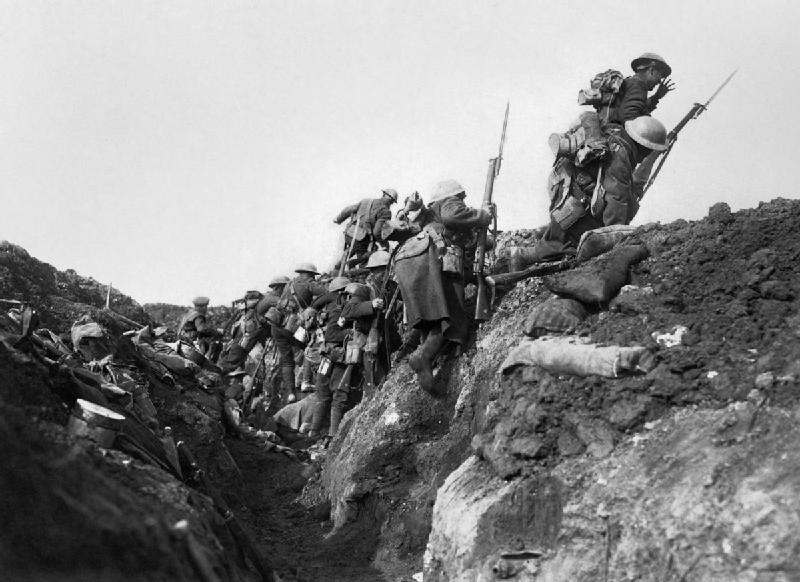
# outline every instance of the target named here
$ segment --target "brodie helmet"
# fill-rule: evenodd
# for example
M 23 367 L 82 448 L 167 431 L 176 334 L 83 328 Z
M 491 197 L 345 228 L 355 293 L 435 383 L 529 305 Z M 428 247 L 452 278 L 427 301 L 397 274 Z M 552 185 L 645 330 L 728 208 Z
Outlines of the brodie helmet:
M 666 129 L 662 123 L 656 119 L 649 116 L 641 116 L 634 119 L 626 121 L 624 125 L 625 130 L 632 139 L 641 145 L 652 150 L 659 151 L 663 151 L 667 149 L 667 133 Z

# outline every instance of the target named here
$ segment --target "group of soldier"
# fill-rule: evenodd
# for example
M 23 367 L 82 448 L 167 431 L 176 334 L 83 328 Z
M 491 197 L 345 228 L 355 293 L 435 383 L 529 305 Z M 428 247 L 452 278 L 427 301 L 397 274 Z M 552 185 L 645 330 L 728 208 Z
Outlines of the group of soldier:
M 397 191 L 387 187 L 378 197 L 365 199 L 343 209 L 333 220 L 338 224 L 347 223 L 341 260 L 331 273 L 322 276 L 314 264 L 304 263 L 296 267 L 293 279 L 283 275 L 270 280 L 268 292 L 247 291 L 240 317 L 226 338 L 207 321 L 208 298 L 198 297 L 180 325 L 178 336 L 228 373 L 239 374 L 249 353 L 258 345 L 274 347 L 283 403 L 293 403 L 300 393 L 315 391 L 316 403 L 309 434 L 326 442 L 335 435 L 343 414 L 358 401 L 362 393 L 378 387 L 399 354 L 406 355 L 422 389 L 436 396 L 435 361 L 442 354 L 460 354 L 468 339 L 472 321 L 466 302 L 465 287 L 486 274 L 474 272 L 476 233 L 491 224 L 496 211 L 490 202 L 477 209 L 467 206 L 465 189 L 455 180 L 445 180 L 436 184 L 426 204 L 417 192 L 410 194 L 394 218 L 390 208 L 400 200 Z M 603 226 L 629 223 L 635 216 L 649 170 L 645 161 L 668 147 L 665 126 L 650 116 L 660 99 L 673 89 L 670 66 L 658 54 L 646 53 L 631 63 L 634 74 L 624 79 L 620 75 L 609 96 L 602 95 L 607 79 L 598 81 L 599 95 L 591 114 L 584 114 L 571 132 L 555 140 L 556 161 L 550 179 L 550 224 L 533 250 L 537 261 L 555 261 L 573 253 L 582 233 Z M 580 128 L 580 140 L 575 143 L 575 130 Z

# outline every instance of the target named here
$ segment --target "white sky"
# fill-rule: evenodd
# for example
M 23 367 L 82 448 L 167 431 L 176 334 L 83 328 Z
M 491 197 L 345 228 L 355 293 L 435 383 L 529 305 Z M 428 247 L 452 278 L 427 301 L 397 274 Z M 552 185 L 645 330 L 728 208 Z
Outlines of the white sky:
M 480 204 L 488 159 L 496 153 L 506 99 L 512 100 L 505 158 L 495 191 L 501 229 L 536 227 L 547 222 L 545 180 L 553 158 L 546 143 L 549 133 L 563 131 L 581 111 L 575 97 L 596 72 L 614 67 L 628 74 L 630 60 L 644 51 L 658 52 L 672 64 L 677 89 L 666 97 L 654 115 L 672 128 L 696 100 L 703 102 L 736 66 L 741 70 L 706 113 L 686 128 L 634 223 L 702 218 L 711 204 L 726 200 L 735 211 L 779 196 L 796 197 L 793 169 L 798 163 L 800 76 L 797 67 L 800 3 L 787 1 L 634 2 L 318 1 L 0 1 L 0 238 L 19 244 L 41 260 L 109 283 L 141 302 L 187 303 L 201 292 L 222 304 L 309 259 L 328 269 L 341 244 L 341 231 L 331 220 L 343 206 L 392 186 L 403 196 L 416 189 L 426 197 L 437 180 L 454 177 L 468 189 L 468 203 Z

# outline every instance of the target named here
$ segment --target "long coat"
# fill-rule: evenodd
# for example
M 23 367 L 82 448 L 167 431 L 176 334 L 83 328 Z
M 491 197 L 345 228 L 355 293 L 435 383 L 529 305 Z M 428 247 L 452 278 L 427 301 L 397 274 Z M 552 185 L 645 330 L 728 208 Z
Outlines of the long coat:
M 429 222 L 420 234 L 406 242 L 395 257 L 395 275 L 399 283 L 409 325 L 425 330 L 440 322 L 446 339 L 461 344 L 466 342 L 469 326 L 469 316 L 464 307 L 464 277 L 442 272 L 441 254 L 443 245 L 455 245 L 464 248 L 472 236 L 474 228 L 488 225 L 491 217 L 483 211 L 467 207 L 459 196 L 452 196 L 430 204 L 427 215 Z

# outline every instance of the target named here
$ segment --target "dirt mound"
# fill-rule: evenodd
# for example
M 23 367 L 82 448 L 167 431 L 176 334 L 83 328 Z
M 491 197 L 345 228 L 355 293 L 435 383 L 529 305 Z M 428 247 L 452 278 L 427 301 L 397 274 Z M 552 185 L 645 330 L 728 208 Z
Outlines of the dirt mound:
M 419 543 L 431 527 L 425 563 L 426 580 L 497 579 L 517 574 L 524 580 L 658 579 L 652 562 L 677 579 L 689 571 L 699 579 L 744 580 L 760 567 L 734 564 L 735 548 L 768 535 L 789 545 L 798 508 L 785 491 L 798 492 L 795 485 L 778 486 L 794 469 L 774 465 L 798 444 L 783 419 L 793 418 L 798 408 L 799 350 L 800 248 L 793 234 L 800 226 L 800 202 L 780 199 L 734 214 L 723 204 L 712 207 L 706 220 L 640 227 L 635 236 L 651 255 L 632 269 L 630 284 L 610 305 L 595 305 L 577 333 L 598 344 L 646 347 L 656 358 L 649 373 L 616 378 L 564 376 L 530 366 L 501 377 L 498 364 L 520 339 L 524 318 L 551 295 L 539 279 L 525 281 L 504 297 L 493 318 L 479 333 L 475 351 L 457 360 L 446 383 L 447 397 L 435 401 L 419 393 L 405 365 L 393 372 L 382 391 L 351 414 L 331 452 L 319 483 L 307 495 L 330 494 L 337 529 L 381 523 L 373 563 L 389 576 L 422 570 Z M 759 541 L 756 550 L 745 552 L 749 564 L 782 564 L 770 581 L 799 566 L 782 550 L 767 551 Z M 698 514 L 691 516 L 674 508 L 683 495 L 696 501 Z M 742 502 L 764 509 L 761 526 L 740 510 Z M 701 541 L 702 523 L 719 524 L 716 541 Z M 646 509 L 673 503 L 672 518 Z M 641 537 L 640 527 L 665 534 Z M 679 487 L 680 480 L 700 486 L 700 490 Z M 514 245 L 533 237 L 509 237 Z
M 3 240 L 0 244 L 0 298 L 10 300 L 19 300 L 33 305 L 39 311 L 43 326 L 62 331 L 67 330 L 76 319 L 85 313 L 92 313 L 105 306 L 108 288 L 95 280 L 78 275 L 74 270 L 59 271 L 50 265 L 30 256 L 26 249 Z M 137 322 L 147 323 L 148 319 L 141 306 L 128 296 L 112 288 L 110 298 L 113 309 L 119 313 Z

